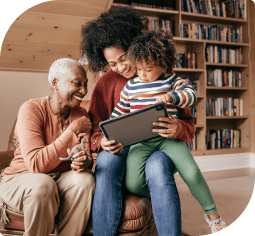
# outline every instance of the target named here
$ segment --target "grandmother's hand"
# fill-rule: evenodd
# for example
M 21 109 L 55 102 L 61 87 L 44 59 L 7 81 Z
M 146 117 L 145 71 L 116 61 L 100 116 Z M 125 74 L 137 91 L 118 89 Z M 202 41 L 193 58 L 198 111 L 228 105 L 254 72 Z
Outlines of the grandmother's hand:
M 90 120 L 86 117 L 84 116 L 82 117 L 81 117 L 73 121 L 68 127 L 68 129 L 72 130 L 76 135 L 79 135 L 79 133 L 89 133 L 89 132 L 92 128 L 92 124 Z
M 153 132 L 157 133 L 161 136 L 167 138 L 174 138 L 178 128 L 178 124 L 177 120 L 170 115 L 168 116 L 170 117 L 165 117 L 159 118 L 159 121 L 157 122 L 153 122 L 154 127 L 155 126 L 159 126 L 163 128 L 161 129 L 162 128 L 152 129 Z
M 102 149 L 108 151 L 113 154 L 117 154 L 121 153 L 123 149 L 123 145 L 119 143 L 117 143 L 113 140 L 107 140 L 105 136 L 101 139 L 101 141 L 100 146 L 101 144 Z
M 93 161 L 92 156 L 91 154 L 87 154 L 86 150 L 81 150 L 73 155 L 71 161 L 72 159 L 71 167 L 73 171 L 81 172 L 82 171 L 88 168 L 91 169 L 93 165 Z M 68 149 L 68 154 L 70 153 L 70 149 Z

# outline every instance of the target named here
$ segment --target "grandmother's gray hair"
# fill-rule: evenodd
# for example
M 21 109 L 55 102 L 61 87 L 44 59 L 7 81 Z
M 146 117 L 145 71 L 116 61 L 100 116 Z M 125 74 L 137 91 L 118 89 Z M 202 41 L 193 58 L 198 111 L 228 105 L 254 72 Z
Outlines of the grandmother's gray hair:
M 64 70 L 68 69 L 70 65 L 75 65 L 82 68 L 84 70 L 83 66 L 77 61 L 73 59 L 67 58 L 60 58 L 53 62 L 49 70 L 48 76 L 48 80 L 51 88 L 52 84 L 52 80 L 53 82 L 54 78 L 58 78 L 61 73 L 63 73 Z

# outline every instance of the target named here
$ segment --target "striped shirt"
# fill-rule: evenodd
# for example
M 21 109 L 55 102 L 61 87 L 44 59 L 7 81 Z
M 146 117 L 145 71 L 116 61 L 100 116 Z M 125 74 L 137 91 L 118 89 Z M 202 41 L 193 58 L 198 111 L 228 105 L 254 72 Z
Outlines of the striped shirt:
M 169 114 L 176 118 L 177 112 L 176 106 L 183 108 L 189 107 L 193 105 L 196 101 L 196 93 L 192 87 L 192 86 L 187 84 L 186 80 L 182 79 L 179 75 L 173 74 L 162 74 L 158 79 L 154 81 L 149 83 L 145 83 L 138 77 L 132 79 L 127 82 L 120 95 L 120 100 L 114 109 L 111 115 L 111 119 L 117 117 L 123 114 L 126 114 L 136 110 L 156 103 L 157 97 L 166 93 L 168 93 L 173 97 L 173 102 L 165 105 L 167 109 Z

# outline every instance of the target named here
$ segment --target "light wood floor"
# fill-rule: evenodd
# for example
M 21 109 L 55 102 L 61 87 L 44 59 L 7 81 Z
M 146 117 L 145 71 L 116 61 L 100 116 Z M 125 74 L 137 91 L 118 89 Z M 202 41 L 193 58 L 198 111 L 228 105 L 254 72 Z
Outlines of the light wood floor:
M 254 176 L 255 178 L 255 168 L 243 168 L 241 169 L 237 169 L 220 171 L 204 172 L 202 172 L 203 175 L 206 180 L 206 181 L 213 180 L 223 179 L 239 177 L 250 176 Z M 184 181 L 183 181 L 178 173 L 176 173 L 174 177 L 175 177 L 176 183 L 179 184 L 184 183 Z

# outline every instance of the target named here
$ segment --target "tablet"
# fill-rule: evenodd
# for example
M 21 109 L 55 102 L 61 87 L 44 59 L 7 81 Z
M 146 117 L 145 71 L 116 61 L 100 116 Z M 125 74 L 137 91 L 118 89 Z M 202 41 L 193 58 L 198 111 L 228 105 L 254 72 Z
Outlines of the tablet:
M 124 147 L 146 140 L 159 136 L 158 133 L 151 132 L 153 128 L 164 128 L 162 127 L 153 126 L 153 121 L 158 121 L 160 117 L 168 117 L 167 109 L 164 102 L 160 102 L 155 104 L 151 105 L 130 113 L 122 115 L 118 117 L 103 121 L 98 124 L 100 128 L 108 140 L 114 140 L 118 143 L 121 143 Z

